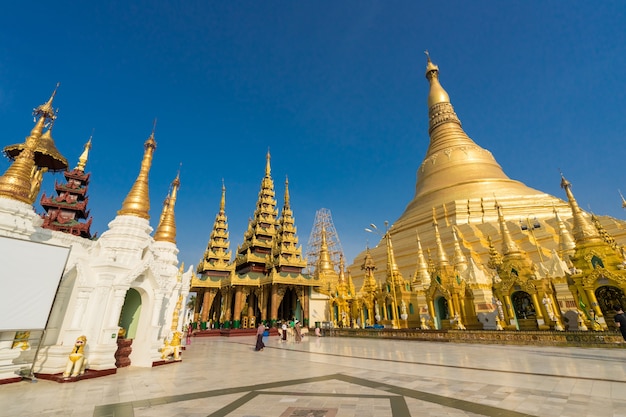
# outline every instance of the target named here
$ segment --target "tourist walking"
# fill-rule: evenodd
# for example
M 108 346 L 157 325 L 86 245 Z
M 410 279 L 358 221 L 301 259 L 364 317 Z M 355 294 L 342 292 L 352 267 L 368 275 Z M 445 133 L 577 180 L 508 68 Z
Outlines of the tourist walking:
M 621 306 L 616 306 L 614 307 L 617 313 L 614 318 L 616 325 L 621 333 L 621 334 L 625 341 L 626 341 L 626 317 L 623 310 Z
M 287 331 L 288 327 L 286 323 L 287 322 L 283 322 L 281 327 L 282 333 L 282 341 L 285 342 L 287 341 Z
M 255 351 L 261 351 L 263 350 L 265 346 L 263 340 L 264 333 L 266 329 L 264 324 L 262 323 L 264 322 L 260 322 L 259 326 L 257 328 L 257 334 L 256 332 L 257 337 L 255 349 Z
M 302 334 L 300 322 L 296 320 L 295 323 L 294 327 L 295 333 L 295 341 L 296 343 L 300 343 L 302 339 Z

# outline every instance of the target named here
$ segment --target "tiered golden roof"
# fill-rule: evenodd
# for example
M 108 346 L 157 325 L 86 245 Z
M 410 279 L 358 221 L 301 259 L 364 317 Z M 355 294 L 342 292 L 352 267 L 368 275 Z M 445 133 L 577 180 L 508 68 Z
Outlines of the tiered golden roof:
M 278 226 L 273 254 L 272 266 L 278 270 L 287 269 L 291 269 L 291 271 L 301 271 L 301 269 L 306 267 L 306 260 L 302 258 L 302 248 L 298 246 L 297 228 L 295 226 L 295 220 L 290 206 L 289 185 L 287 178 L 285 184 L 284 204 L 278 222 Z
M 146 219 L 150 219 L 149 211 L 150 205 L 148 181 L 148 177 L 151 166 L 154 151 L 156 147 L 156 142 L 154 138 L 154 129 L 151 134 L 144 144 L 144 153 L 139 174 L 124 201 L 121 208 L 118 212 L 118 215 L 130 215 Z
M 234 271 L 234 263 L 231 263 L 231 251 L 229 251 L 229 236 L 227 218 L 225 211 L 226 191 L 224 184 L 222 184 L 222 192 L 219 210 L 216 216 L 208 244 L 203 256 L 197 267 L 198 274 L 210 274 L 218 271 L 227 272 Z
M 276 207 L 275 193 L 273 181 L 271 177 L 270 158 L 269 150 L 266 156 L 266 162 L 265 175 L 262 181 L 261 186 L 253 219 L 250 220 L 248 227 L 244 235 L 244 241 L 237 251 L 236 263 L 237 267 L 245 264 L 260 266 L 271 265 L 271 252 L 274 246 L 274 241 L 276 234 L 276 222 L 278 213 Z

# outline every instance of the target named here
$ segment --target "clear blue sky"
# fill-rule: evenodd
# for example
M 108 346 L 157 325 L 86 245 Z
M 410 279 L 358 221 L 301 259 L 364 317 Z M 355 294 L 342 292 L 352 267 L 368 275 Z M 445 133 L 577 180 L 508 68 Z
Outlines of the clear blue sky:
M 301 244 L 306 245 L 317 209 L 329 208 L 349 262 L 375 238 L 362 230 L 369 224 L 396 220 L 413 196 L 417 171 L 428 145 L 424 49 L 428 49 L 467 133 L 481 146 L 490 150 L 510 177 L 561 198 L 559 167 L 573 184 L 573 190 L 582 208 L 624 219 L 618 189 L 626 190 L 624 163 L 626 130 L 626 3 L 622 1 L 515 2 L 321 1 L 201 1 L 8 2 L 0 16 L 0 123 L 2 147 L 23 141 L 33 126 L 31 109 L 46 101 L 57 82 L 61 83 L 54 105 L 60 109 L 52 137 L 73 168 L 91 132 L 95 129 L 87 170 L 92 173 L 89 206 L 94 219 L 92 231 L 101 234 L 115 215 L 138 173 L 145 139 L 149 136 L 155 117 L 157 147 L 150 176 L 151 224 L 155 227 L 169 186 L 182 162 L 181 185 L 176 211 L 180 260 L 195 264 L 204 252 L 219 204 L 223 177 L 226 187 L 231 249 L 239 245 L 255 206 L 269 147 L 279 208 L 282 204 L 285 175 L 289 176 L 291 200 Z M 42 190 L 53 193 L 54 175 L 46 175 Z M 0 169 L 4 173 L 9 162 L 2 159 Z

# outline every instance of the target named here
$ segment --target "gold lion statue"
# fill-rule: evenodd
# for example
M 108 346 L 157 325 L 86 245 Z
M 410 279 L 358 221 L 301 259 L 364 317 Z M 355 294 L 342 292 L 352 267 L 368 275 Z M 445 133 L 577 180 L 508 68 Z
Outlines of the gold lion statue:
M 76 377 L 84 374 L 86 368 L 87 362 L 84 353 L 84 351 L 87 340 L 86 336 L 82 335 L 77 338 L 75 342 L 74 347 L 72 351 L 69 356 L 65 371 L 63 374 L 64 377 Z

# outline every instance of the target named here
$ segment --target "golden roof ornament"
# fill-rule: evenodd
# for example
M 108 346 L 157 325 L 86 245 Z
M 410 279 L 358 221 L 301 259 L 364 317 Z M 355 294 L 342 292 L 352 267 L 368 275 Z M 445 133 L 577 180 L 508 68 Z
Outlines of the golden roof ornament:
M 92 137 L 91 135 L 88 141 L 84 146 L 84 149 L 82 153 L 79 158 L 78 164 L 77 165 L 74 169 L 78 171 L 84 172 L 85 167 L 88 159 L 88 154 L 92 146 Z
M 139 174 L 123 203 L 122 208 L 118 211 L 118 215 L 130 215 L 146 219 L 150 218 L 149 212 L 150 206 L 148 182 L 148 177 L 151 166 L 154 151 L 156 147 L 156 142 L 154 138 L 154 127 L 151 134 L 144 144 L 144 153 Z
M 166 204 L 164 205 L 162 219 L 156 230 L 154 237 L 154 241 L 164 241 L 176 244 L 176 227 L 174 211 L 177 196 L 177 192 L 180 186 L 180 170 L 171 185 L 171 193 L 166 200 Z
M 63 171 L 68 168 L 68 164 L 66 158 L 58 151 L 51 135 L 53 124 L 51 122 L 49 127 L 41 136 L 38 144 L 34 152 L 34 157 L 35 165 L 41 168 L 46 168 L 51 172 Z M 4 153 L 9 159 L 13 160 L 25 149 L 25 143 L 10 145 L 4 148 Z
M 33 113 L 36 119 L 35 125 L 26 139 L 24 149 L 16 156 L 14 161 L 0 178 L 0 196 L 19 201 L 27 204 L 31 204 L 31 195 L 32 189 L 31 180 L 31 176 L 35 162 L 35 151 L 38 147 L 43 130 L 47 122 L 53 121 L 56 117 L 56 113 L 52 107 L 52 103 L 59 85 L 58 83 L 55 89 L 48 101 L 44 104 L 34 109 Z
M 601 240 L 600 234 L 597 230 L 584 216 L 571 190 L 571 184 L 561 172 L 561 187 L 565 190 L 572 213 L 573 221 L 573 228 L 572 233 L 576 242 L 578 243 L 590 240 Z

